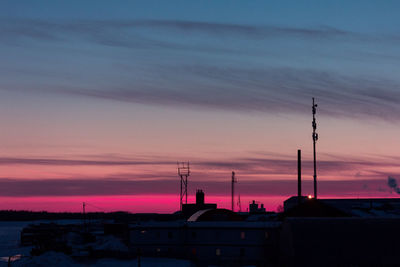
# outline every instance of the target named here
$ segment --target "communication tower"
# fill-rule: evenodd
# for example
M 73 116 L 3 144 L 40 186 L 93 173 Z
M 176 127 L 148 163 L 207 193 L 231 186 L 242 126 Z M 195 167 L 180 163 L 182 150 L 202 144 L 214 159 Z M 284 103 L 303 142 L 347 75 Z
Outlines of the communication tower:
M 314 174 L 313 176 L 314 180 L 314 198 L 317 199 L 317 179 L 316 160 L 316 142 L 318 139 L 318 133 L 316 133 L 316 130 L 317 126 L 315 117 L 316 113 L 317 104 L 315 104 L 315 100 L 316 99 L 312 98 L 312 110 L 313 118 L 312 125 L 313 131 L 312 135 L 313 143 L 313 156 Z
M 182 212 L 182 208 L 184 200 L 185 200 L 185 204 L 187 204 L 187 198 L 188 192 L 187 188 L 188 184 L 188 178 L 190 175 L 190 167 L 189 162 L 178 162 L 177 165 L 178 170 L 178 174 L 180 178 L 180 209 Z

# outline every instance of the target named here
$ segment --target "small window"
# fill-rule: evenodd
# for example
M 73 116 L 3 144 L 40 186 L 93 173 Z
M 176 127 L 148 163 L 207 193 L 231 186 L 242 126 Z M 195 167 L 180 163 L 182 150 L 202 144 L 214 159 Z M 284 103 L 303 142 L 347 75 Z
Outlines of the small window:
M 159 248 L 157 248 L 156 251 L 158 253 L 162 250 Z
M 244 231 L 242 231 L 240 235 L 241 239 L 245 239 L 246 237 L 246 235 Z
M 266 230 L 265 235 L 265 239 L 268 239 L 269 238 L 269 234 Z
M 140 230 L 142 231 L 139 233 L 144 234 L 146 233 L 146 230 Z
M 156 232 L 156 238 L 159 239 L 160 239 L 160 235 L 161 236 L 160 232 Z
M 221 254 L 221 250 L 222 249 L 218 248 L 216 250 L 216 256 L 220 256 Z
M 192 237 L 194 240 L 197 236 L 197 233 L 193 231 L 192 233 Z

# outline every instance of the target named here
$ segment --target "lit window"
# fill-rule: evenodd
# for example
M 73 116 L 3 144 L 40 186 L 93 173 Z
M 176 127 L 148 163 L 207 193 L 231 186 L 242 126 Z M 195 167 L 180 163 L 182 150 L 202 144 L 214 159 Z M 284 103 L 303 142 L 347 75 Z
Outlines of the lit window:
M 155 250 L 159 253 L 161 250 L 162 249 L 158 248 Z
M 240 239 L 245 239 L 246 237 L 245 232 L 241 232 L 240 237 L 242 238 Z
M 141 234 L 145 234 L 146 232 L 146 230 L 142 230 L 141 233 Z
M 222 249 L 218 248 L 216 250 L 216 256 L 220 256 L 221 254 L 221 250 Z

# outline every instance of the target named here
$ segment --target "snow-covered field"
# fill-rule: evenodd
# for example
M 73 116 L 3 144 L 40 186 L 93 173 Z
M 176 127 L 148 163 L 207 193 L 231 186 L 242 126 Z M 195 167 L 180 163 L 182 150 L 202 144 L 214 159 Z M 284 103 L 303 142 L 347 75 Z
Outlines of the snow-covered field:
M 84 264 L 75 262 L 69 257 L 64 254 L 60 253 L 53 252 L 49 252 L 39 256 L 31 258 L 24 258 L 20 260 L 14 262 L 11 266 L 22 267 L 28 266 L 37 267 L 57 266 L 58 267 L 74 267 L 95 266 L 106 267 L 110 266 L 133 267 L 138 266 L 137 260 L 127 260 L 105 259 L 101 259 L 95 262 L 91 263 L 86 263 Z M 173 259 L 157 258 L 142 258 L 140 266 L 145 267 L 168 267 L 172 266 L 181 267 L 187 267 L 191 266 L 189 261 Z
M 138 266 L 137 260 L 131 260 L 101 259 L 95 262 L 87 263 L 84 264 L 75 262 L 72 258 L 62 253 L 50 252 L 44 254 L 40 256 L 30 257 L 29 254 L 31 247 L 21 247 L 19 246 L 21 230 L 28 225 L 34 223 L 47 222 L 49 221 L 40 221 L 33 222 L 30 221 L 26 222 L 0 222 L 0 267 L 7 266 L 8 264 L 8 256 L 25 255 L 20 259 L 12 261 L 11 266 L 19 267 L 26 266 L 38 266 L 48 267 L 52 266 L 63 267 L 71 266 L 72 267 L 95 266 L 105 267 L 108 266 L 115 266 L 128 267 Z M 140 266 L 144 267 L 149 266 L 153 266 L 157 267 L 166 266 L 188 267 L 191 266 L 190 262 L 185 260 L 158 258 L 142 258 Z M 76 221 L 64 221 L 66 222 L 57 221 L 57 223 L 72 223 Z M 109 243 L 104 242 L 100 243 L 105 246 Z
M 24 221 L 10 222 L 0 221 L 0 263 L 10 256 L 18 255 L 19 254 L 24 255 L 28 255 L 32 247 L 19 247 L 20 239 L 20 234 L 23 228 L 31 224 L 45 223 L 54 222 L 60 224 L 77 223 L 77 220 L 66 220 L 48 221 L 42 220 L 44 221 Z
M 4 262 L 7 264 L 8 257 L 20 254 L 29 255 L 30 249 L 32 248 L 26 247 L 19 247 L 20 237 L 20 233 L 23 228 L 33 222 L 0 222 L 0 267 Z

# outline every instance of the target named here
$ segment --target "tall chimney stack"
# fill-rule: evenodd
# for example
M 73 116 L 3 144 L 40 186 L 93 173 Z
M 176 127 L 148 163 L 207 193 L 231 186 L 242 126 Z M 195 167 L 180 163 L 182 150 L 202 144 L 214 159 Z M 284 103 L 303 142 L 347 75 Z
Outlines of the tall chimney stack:
M 301 185 L 302 187 L 301 180 L 301 151 L 300 148 L 297 152 L 298 160 L 298 201 L 300 205 L 301 201 L 301 194 L 302 196 L 301 189 Z
M 231 182 L 231 210 L 234 211 L 234 184 L 237 182 L 235 178 L 235 173 L 236 172 L 232 171 Z
M 205 201 L 205 195 L 203 191 L 199 189 L 196 192 L 196 205 L 204 205 Z

